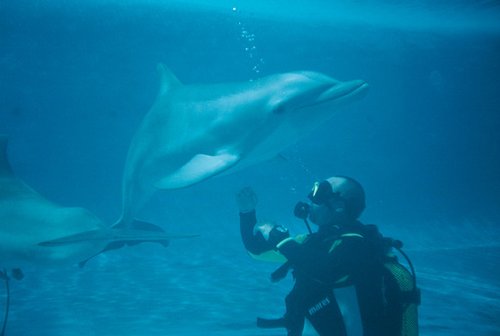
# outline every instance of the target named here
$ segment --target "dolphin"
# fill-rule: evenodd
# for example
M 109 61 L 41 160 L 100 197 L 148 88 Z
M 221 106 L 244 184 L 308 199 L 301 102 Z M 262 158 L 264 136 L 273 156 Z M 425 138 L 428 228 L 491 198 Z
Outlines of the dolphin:
M 157 189 L 171 189 L 187 187 L 216 175 L 226 174 L 277 156 L 284 149 L 331 118 L 338 105 L 359 99 L 367 92 L 368 84 L 362 80 L 340 81 L 318 72 L 302 71 L 277 74 L 246 82 L 198 85 L 183 85 L 162 63 L 157 66 L 161 77 L 160 90 L 151 110 L 147 113 L 133 138 L 127 155 L 122 184 L 122 214 L 116 225 L 127 227 L 137 213 Z
M 156 229 L 151 230 L 117 229 L 105 224 L 88 210 L 77 207 L 64 207 L 47 200 L 14 174 L 7 159 L 7 137 L 0 134 L 0 268 L 17 270 L 27 265 L 46 266 L 74 263 L 85 261 L 96 255 L 111 244 L 133 244 L 141 242 L 158 242 L 167 246 L 169 239 L 174 238 Z

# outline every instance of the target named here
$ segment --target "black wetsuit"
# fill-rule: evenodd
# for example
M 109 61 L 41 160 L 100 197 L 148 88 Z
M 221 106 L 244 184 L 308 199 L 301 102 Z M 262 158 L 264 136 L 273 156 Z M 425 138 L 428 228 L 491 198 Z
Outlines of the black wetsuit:
M 240 231 L 242 240 L 245 247 L 247 251 L 253 254 L 260 254 L 267 251 L 272 248 L 262 235 L 261 233 L 254 234 L 254 227 L 257 222 L 256 213 L 255 211 L 250 211 L 252 212 L 240 213 Z
M 333 292 L 334 288 L 354 286 L 364 336 L 392 336 L 401 335 L 401 305 L 398 301 L 397 289 L 393 284 L 383 265 L 386 258 L 388 249 L 382 237 L 374 225 L 364 225 L 356 220 L 350 225 L 341 228 L 330 226 L 322 226 L 317 232 L 310 235 L 301 244 L 291 238 L 278 245 L 280 253 L 284 255 L 293 269 L 296 281 L 294 287 L 286 299 L 286 309 L 285 320 L 289 336 L 302 335 L 305 317 L 309 320 L 320 336 L 333 336 L 346 335 L 345 325 Z M 253 236 L 253 227 L 256 222 L 255 212 L 240 215 L 240 226 L 244 244 L 251 253 L 259 253 L 266 250 L 263 237 Z

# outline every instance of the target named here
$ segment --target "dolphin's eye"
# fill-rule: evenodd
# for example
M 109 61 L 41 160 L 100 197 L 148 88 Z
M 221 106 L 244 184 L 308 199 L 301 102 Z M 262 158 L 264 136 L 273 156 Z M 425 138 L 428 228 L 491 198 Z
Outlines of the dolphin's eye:
M 284 113 L 286 109 L 284 105 L 285 104 L 280 104 L 276 106 L 273 110 L 273 114 L 282 114 Z

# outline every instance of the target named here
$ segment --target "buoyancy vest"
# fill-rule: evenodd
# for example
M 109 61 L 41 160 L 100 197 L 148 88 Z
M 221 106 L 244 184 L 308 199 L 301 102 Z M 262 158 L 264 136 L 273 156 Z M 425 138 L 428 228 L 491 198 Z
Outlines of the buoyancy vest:
M 364 239 L 366 248 L 370 251 L 370 256 L 372 261 L 379 265 L 382 271 L 383 283 L 383 290 L 386 302 L 384 315 L 388 318 L 387 323 L 393 325 L 388 328 L 393 329 L 394 333 L 401 336 L 418 336 L 419 332 L 418 325 L 418 310 L 417 308 L 420 303 L 420 290 L 417 288 L 415 272 L 411 261 L 402 249 L 403 245 L 401 241 L 382 236 L 375 225 L 365 225 L 361 224 L 351 227 L 347 227 L 343 229 L 332 243 L 330 249 L 330 253 L 346 239 Z M 333 286 L 337 288 L 350 285 L 352 279 L 345 277 L 338 280 Z M 398 258 L 392 253 L 395 249 L 406 259 L 409 269 L 399 262 Z

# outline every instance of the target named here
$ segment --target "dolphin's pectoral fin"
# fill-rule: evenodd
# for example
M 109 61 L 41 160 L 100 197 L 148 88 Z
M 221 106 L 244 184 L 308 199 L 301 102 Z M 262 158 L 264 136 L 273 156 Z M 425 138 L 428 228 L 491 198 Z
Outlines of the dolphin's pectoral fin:
M 180 188 L 201 181 L 217 174 L 235 165 L 239 161 L 240 156 L 228 153 L 221 153 L 223 154 L 215 155 L 197 154 L 188 162 L 174 173 L 165 178 L 161 179 L 155 186 L 159 189 Z

